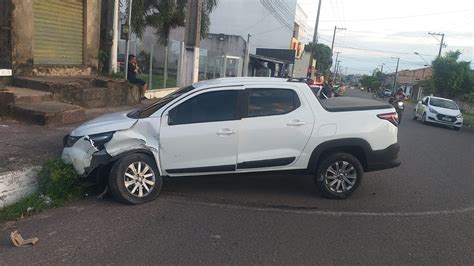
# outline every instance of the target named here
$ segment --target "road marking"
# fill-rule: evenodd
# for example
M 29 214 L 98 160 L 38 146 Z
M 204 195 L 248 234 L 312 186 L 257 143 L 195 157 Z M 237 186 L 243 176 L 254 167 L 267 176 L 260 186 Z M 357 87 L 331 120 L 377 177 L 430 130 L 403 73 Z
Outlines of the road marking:
M 240 210 L 245 210 L 263 212 L 286 213 L 331 216 L 345 216 L 380 217 L 417 217 L 424 216 L 447 215 L 474 212 L 474 206 L 449 210 L 432 211 L 414 212 L 361 212 L 339 211 L 331 211 L 317 210 L 313 208 L 288 206 L 268 207 L 249 206 L 232 204 L 216 203 L 200 201 L 191 201 L 179 199 L 173 199 L 167 198 L 168 201 L 179 204 L 199 205 L 204 206 L 222 208 Z

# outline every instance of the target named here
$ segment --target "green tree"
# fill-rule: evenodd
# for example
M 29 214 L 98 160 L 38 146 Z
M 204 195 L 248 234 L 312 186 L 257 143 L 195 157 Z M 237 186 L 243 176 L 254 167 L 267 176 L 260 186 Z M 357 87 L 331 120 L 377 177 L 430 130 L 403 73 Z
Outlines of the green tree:
M 134 0 L 132 12 L 131 25 L 132 30 L 137 36 L 142 37 L 146 27 L 150 27 L 154 29 L 156 34 L 160 37 L 160 42 L 166 46 L 169 40 L 169 34 L 172 28 L 185 26 L 187 0 Z M 204 38 L 208 34 L 210 23 L 210 14 L 217 5 L 217 0 L 203 0 L 203 6 L 201 14 L 201 38 Z
M 309 43 L 305 45 L 305 52 L 309 52 L 313 51 L 316 61 L 316 69 L 325 76 L 329 74 L 331 66 L 332 66 L 332 54 L 333 56 L 331 49 L 326 45 L 319 43 L 315 44 L 313 43 Z
M 462 61 L 458 61 L 461 54 L 461 51 L 449 51 L 445 56 L 439 57 L 432 62 L 433 72 L 432 76 L 435 93 L 443 97 L 452 98 L 460 97 L 473 91 L 472 84 L 473 86 L 472 79 L 470 76 L 472 72 L 470 69 L 470 62 Z
M 368 88 L 370 88 L 374 91 L 380 88 L 384 79 L 385 76 L 386 75 L 381 72 L 377 70 L 374 70 L 372 76 L 367 75 L 363 75 L 361 79 L 360 80 L 361 86 Z

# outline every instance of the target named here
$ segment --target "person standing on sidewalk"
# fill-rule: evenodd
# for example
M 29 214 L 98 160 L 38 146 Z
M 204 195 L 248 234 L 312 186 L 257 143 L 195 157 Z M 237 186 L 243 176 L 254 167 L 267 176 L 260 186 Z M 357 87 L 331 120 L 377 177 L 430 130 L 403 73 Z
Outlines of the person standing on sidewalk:
M 140 95 L 142 100 L 147 98 L 144 95 L 147 89 L 147 85 L 146 82 L 138 78 L 137 77 L 136 75 L 140 72 L 136 56 L 131 54 L 128 59 L 127 78 L 129 82 L 135 85 L 138 85 L 140 89 Z

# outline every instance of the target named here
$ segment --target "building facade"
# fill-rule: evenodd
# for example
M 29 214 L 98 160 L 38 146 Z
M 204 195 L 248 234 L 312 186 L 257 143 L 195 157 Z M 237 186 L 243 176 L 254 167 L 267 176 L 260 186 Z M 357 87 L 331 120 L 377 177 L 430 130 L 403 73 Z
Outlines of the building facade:
M 249 33 L 251 35 L 250 40 L 250 53 L 254 54 L 257 48 L 265 48 L 290 49 L 293 36 L 300 41 L 307 42 L 310 30 L 307 21 L 307 17 L 302 8 L 298 5 L 297 0 L 279 0 L 275 1 L 265 0 L 240 0 L 238 1 L 219 1 L 217 7 L 211 14 L 210 19 L 211 23 L 210 28 L 210 32 L 218 34 L 239 35 L 246 39 Z
M 97 73 L 100 37 L 100 16 L 101 0 L 70 0 L 66 1 L 56 0 L 1 0 L 0 4 L 1 16 L 0 23 L 3 27 L 0 33 L 0 41 L 6 48 L 2 50 L 0 68 L 11 69 L 11 74 L 21 76 L 37 76 L 92 75 Z

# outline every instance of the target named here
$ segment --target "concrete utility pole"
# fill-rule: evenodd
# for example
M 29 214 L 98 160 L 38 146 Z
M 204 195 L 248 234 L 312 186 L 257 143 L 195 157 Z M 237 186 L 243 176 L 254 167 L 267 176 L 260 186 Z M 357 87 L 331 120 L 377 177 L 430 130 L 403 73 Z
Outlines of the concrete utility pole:
M 152 71 L 153 69 L 153 55 L 155 40 L 155 38 L 152 38 L 152 41 L 150 49 L 149 67 L 149 76 L 148 87 L 149 89 L 153 89 L 152 83 L 153 81 L 152 77 L 153 73 Z
M 243 72 L 242 76 L 246 77 L 247 75 L 248 77 L 248 70 L 249 62 L 250 44 L 250 40 L 251 34 L 248 34 L 247 39 L 245 54 L 244 62 L 243 67 Z
M 441 36 L 440 46 L 438 56 L 439 58 L 441 55 L 442 49 L 445 44 L 444 41 L 445 34 L 443 33 L 435 33 L 429 32 L 428 34 L 432 35 L 433 36 Z
M 114 0 L 113 5 L 113 13 L 112 17 L 113 21 L 112 25 L 112 44 L 110 52 L 109 70 L 109 74 L 116 73 L 117 71 L 117 62 L 118 44 L 119 38 L 118 34 L 119 6 L 119 0 Z
M 187 8 L 186 26 L 185 31 L 186 55 L 186 66 L 185 85 L 189 85 L 193 83 L 198 81 L 199 71 L 199 58 L 201 34 L 200 30 L 201 28 L 201 12 L 203 4 L 203 0 L 194 0 L 192 1 L 188 1 Z
M 336 70 L 335 74 L 334 83 L 333 85 L 335 85 L 335 83 L 337 80 L 337 76 L 340 70 L 341 65 L 339 63 L 343 62 L 339 60 L 337 60 L 336 63 Z
M 397 64 L 395 73 L 393 87 L 394 87 L 393 92 L 395 92 L 397 88 L 396 86 L 397 82 L 397 78 L 398 72 L 399 62 L 400 58 L 398 57 L 390 57 L 393 59 L 397 59 Z
M 338 57 L 341 52 L 335 52 L 336 54 L 336 58 L 334 66 L 334 72 L 333 70 L 334 76 L 333 80 L 335 80 L 336 76 L 336 72 L 337 68 Z
M 313 44 L 314 46 L 317 44 L 318 38 L 317 40 L 318 31 L 319 19 L 320 15 L 321 5 L 322 0 L 319 0 L 317 15 L 316 19 L 314 32 L 313 37 Z M 315 55 L 314 54 L 314 49 L 311 49 L 311 52 L 309 60 L 308 68 L 312 67 Z M 314 75 L 314 69 L 312 69 L 311 77 L 315 76 Z
M 128 36 L 126 42 L 126 46 L 125 65 L 125 79 L 129 78 L 128 77 L 128 61 L 130 45 L 131 29 L 131 20 L 132 8 L 133 0 L 129 0 L 128 9 L 128 25 L 129 29 Z
M 336 26 L 335 25 L 334 29 L 332 41 L 331 47 L 331 51 L 333 51 L 334 44 L 335 40 L 336 31 L 339 30 L 346 30 L 346 28 L 339 28 Z

